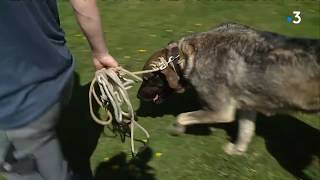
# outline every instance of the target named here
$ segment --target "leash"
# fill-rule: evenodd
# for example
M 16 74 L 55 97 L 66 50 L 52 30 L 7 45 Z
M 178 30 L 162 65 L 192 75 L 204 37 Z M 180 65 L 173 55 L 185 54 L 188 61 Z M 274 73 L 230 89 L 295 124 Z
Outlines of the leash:
M 134 131 L 135 127 L 139 128 L 145 135 L 147 140 L 146 143 L 148 143 L 150 138 L 150 133 L 135 120 L 135 115 L 134 110 L 129 97 L 127 90 L 131 88 L 135 83 L 144 81 L 137 75 L 155 72 L 160 71 L 166 69 L 170 65 L 174 68 L 173 61 L 179 58 L 179 55 L 175 57 L 170 56 L 168 62 L 164 57 L 159 57 L 159 61 L 149 65 L 153 69 L 131 72 L 121 67 L 117 67 L 116 69 L 103 69 L 96 71 L 95 76 L 92 81 L 90 85 L 89 94 L 89 103 L 90 113 L 93 120 L 97 123 L 104 126 L 111 124 L 114 122 L 123 127 L 129 127 L 130 131 L 131 149 L 132 154 L 135 155 L 136 154 L 134 140 Z M 106 112 L 107 116 L 104 120 L 100 118 L 95 114 L 93 107 L 93 100 Z M 97 93 L 95 87 L 99 88 L 99 96 Z M 123 128 L 121 128 L 124 135 L 127 133 Z

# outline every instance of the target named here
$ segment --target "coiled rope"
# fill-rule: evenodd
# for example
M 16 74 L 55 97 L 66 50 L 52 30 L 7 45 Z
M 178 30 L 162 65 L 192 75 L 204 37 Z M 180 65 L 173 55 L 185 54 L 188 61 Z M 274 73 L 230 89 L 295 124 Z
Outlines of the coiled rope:
M 131 150 L 132 154 L 136 154 L 134 140 L 134 132 L 135 126 L 139 128 L 145 135 L 148 143 L 150 136 L 147 130 L 138 123 L 135 119 L 135 115 L 134 110 L 128 95 L 127 90 L 131 88 L 133 84 L 143 80 L 136 75 L 160 71 L 168 67 L 169 63 L 170 65 L 174 59 L 173 57 L 170 57 L 168 61 L 161 57 L 160 57 L 158 62 L 155 62 L 149 66 L 153 69 L 141 71 L 131 72 L 121 67 L 114 69 L 103 69 L 96 71 L 95 76 L 92 81 L 90 85 L 89 94 L 89 101 L 90 113 L 94 121 L 99 124 L 105 126 L 110 124 L 114 121 L 121 125 L 128 125 L 130 129 L 131 146 Z M 105 111 L 107 115 L 106 119 L 101 119 L 98 117 L 96 115 L 93 108 L 93 98 L 104 111 Z M 96 92 L 95 86 L 98 85 L 99 89 L 99 96 Z

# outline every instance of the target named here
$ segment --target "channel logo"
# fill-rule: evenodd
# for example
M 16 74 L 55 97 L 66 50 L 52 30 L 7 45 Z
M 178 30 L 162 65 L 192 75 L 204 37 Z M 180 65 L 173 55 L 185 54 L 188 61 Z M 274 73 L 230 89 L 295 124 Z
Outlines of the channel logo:
M 300 24 L 302 20 L 301 13 L 300 11 L 294 11 L 292 12 L 293 16 L 288 16 L 287 18 L 287 22 L 295 24 Z

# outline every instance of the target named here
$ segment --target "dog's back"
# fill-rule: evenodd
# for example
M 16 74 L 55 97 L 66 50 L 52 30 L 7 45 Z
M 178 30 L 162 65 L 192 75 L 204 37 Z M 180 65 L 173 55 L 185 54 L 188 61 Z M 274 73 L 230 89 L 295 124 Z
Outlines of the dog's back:
M 282 110 L 320 111 L 320 41 L 318 40 L 299 38 L 291 38 L 274 33 L 256 30 L 243 25 L 233 24 L 225 24 L 206 32 L 193 35 L 183 39 L 183 41 L 188 41 L 194 45 L 197 52 L 196 62 L 194 67 L 196 72 L 204 72 L 206 76 L 210 76 L 214 83 L 220 83 L 228 89 L 229 93 L 237 102 L 238 108 L 253 109 L 267 113 Z M 202 77 L 201 73 L 194 73 L 190 76 L 191 82 L 199 81 Z M 216 92 L 216 88 L 202 86 L 202 88 L 210 89 Z
M 267 100 L 267 108 L 278 111 L 285 110 L 299 110 L 311 112 L 320 111 L 320 41 L 318 40 L 302 38 L 292 38 L 274 33 L 262 31 L 256 31 L 270 49 L 264 52 L 255 52 L 253 56 L 249 57 L 247 61 L 256 61 L 257 59 L 261 59 L 262 64 L 258 65 L 260 67 L 255 71 L 257 74 L 261 73 L 261 79 L 256 79 L 255 83 L 264 82 L 260 93 L 264 95 Z M 255 70 L 254 66 L 250 69 Z M 259 85 L 254 87 L 259 88 Z M 260 101 L 261 104 L 265 104 Z M 248 77 L 249 79 L 253 77 Z

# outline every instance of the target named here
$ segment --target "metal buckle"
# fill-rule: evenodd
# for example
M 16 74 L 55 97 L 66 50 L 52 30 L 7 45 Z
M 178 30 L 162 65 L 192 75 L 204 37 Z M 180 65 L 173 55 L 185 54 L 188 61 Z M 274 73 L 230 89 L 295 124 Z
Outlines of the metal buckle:
M 172 63 L 170 62 L 174 61 L 174 57 L 172 56 L 170 56 L 168 62 L 168 63 Z
M 167 64 L 162 62 L 161 61 L 159 68 L 161 70 L 163 70 L 167 68 Z
M 164 57 L 160 57 L 158 58 L 159 60 L 159 64 L 157 64 L 157 68 L 158 66 L 159 70 L 163 70 L 167 68 L 168 64 L 168 63 L 165 58 L 164 60 Z

